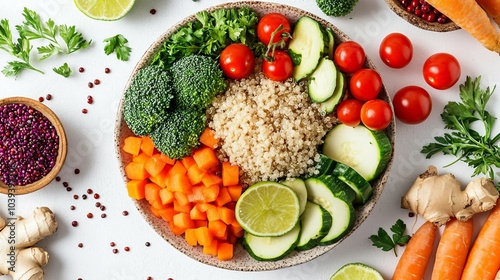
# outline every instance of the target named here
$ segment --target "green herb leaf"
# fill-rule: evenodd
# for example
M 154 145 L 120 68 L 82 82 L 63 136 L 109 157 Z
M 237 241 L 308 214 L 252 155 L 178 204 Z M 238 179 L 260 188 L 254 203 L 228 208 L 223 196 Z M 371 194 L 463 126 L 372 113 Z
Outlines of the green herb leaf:
M 59 34 L 60 36 L 64 41 L 66 45 L 68 54 L 72 53 L 81 49 L 85 49 L 86 48 L 91 44 L 92 40 L 88 41 L 86 41 L 83 37 L 81 33 L 76 32 L 76 27 L 74 26 L 60 25 L 59 28 Z
M 120 34 L 118 34 L 114 36 L 106 39 L 104 41 L 106 44 L 104 48 L 105 55 L 109 55 L 114 52 L 119 60 L 126 61 L 128 61 L 130 54 L 132 50 L 128 45 L 127 47 L 128 40 Z
M 382 249 L 384 251 L 388 251 L 393 250 L 397 257 L 396 246 L 403 246 L 408 243 L 410 239 L 410 235 L 405 235 L 404 233 L 406 229 L 406 224 L 399 218 L 394 225 L 390 228 L 393 234 L 391 239 L 387 231 L 379 227 L 377 235 L 372 235 L 368 238 L 372 241 L 372 245 Z
M 57 68 L 56 67 L 54 68 L 53 69 L 54 72 L 67 78 L 68 77 L 71 75 L 72 71 L 68 64 L 66 63 L 63 64 L 63 65 Z

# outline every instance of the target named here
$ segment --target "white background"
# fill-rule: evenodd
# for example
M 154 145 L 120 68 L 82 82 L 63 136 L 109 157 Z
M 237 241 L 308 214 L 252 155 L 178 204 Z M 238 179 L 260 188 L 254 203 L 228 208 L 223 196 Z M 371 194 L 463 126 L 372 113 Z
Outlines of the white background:
M 23 96 L 37 99 L 50 93 L 54 99 L 45 102 L 61 119 L 67 132 L 69 145 L 68 157 L 61 173 L 62 182 L 53 182 L 44 189 L 32 194 L 17 197 L 17 215 L 27 215 L 37 206 L 49 206 L 56 214 L 59 225 L 57 233 L 38 244 L 50 252 L 50 262 L 46 268 L 46 279 L 115 279 L 125 280 L 146 279 L 149 275 L 155 279 L 275 279 L 327 279 L 341 266 L 350 262 L 362 262 L 379 270 L 386 279 L 390 278 L 398 260 L 392 252 L 384 252 L 372 246 L 368 237 L 376 233 L 379 227 L 387 229 L 398 219 L 403 219 L 408 225 L 411 233 L 422 221 L 408 218 L 408 211 L 400 209 L 400 200 L 415 178 L 432 163 L 443 172 L 453 172 L 465 185 L 473 171 L 461 162 L 449 168 L 443 167 L 455 158 L 442 156 L 427 160 L 419 152 L 423 145 L 429 143 L 434 136 L 442 134 L 443 125 L 439 115 L 448 100 L 458 100 L 458 84 L 448 90 L 442 91 L 435 90 L 426 85 L 421 74 L 421 68 L 425 59 L 436 52 L 448 52 L 457 57 L 462 67 L 461 83 L 468 76 L 482 76 L 483 85 L 500 85 L 500 57 L 484 48 L 464 31 L 438 33 L 422 30 L 407 23 L 395 15 L 382 0 L 360 0 L 354 11 L 346 17 L 338 18 L 324 16 L 313 0 L 287 0 L 274 1 L 302 8 L 330 21 L 354 40 L 359 42 L 378 69 L 391 96 L 401 87 L 412 84 L 426 88 L 432 96 L 434 108 L 428 120 L 422 124 L 410 126 L 397 122 L 397 139 L 394 162 L 390 177 L 381 198 L 370 216 L 349 238 L 329 252 L 303 265 L 267 272 L 240 272 L 224 270 L 199 263 L 180 253 L 158 236 L 135 209 L 131 200 L 127 197 L 118 167 L 113 143 L 115 118 L 119 99 L 130 73 L 148 47 L 168 28 L 185 17 L 207 7 L 225 2 L 217 0 L 202 0 L 195 2 L 188 0 L 138 0 L 130 13 L 124 18 L 115 22 L 95 21 L 80 13 L 70 0 L 19 0 L 0 2 L 0 18 L 9 18 L 12 27 L 21 23 L 23 6 L 39 12 L 43 19 L 52 18 L 58 24 L 76 25 L 86 38 L 93 40 L 91 48 L 69 55 L 53 57 L 41 62 L 33 58 L 33 63 L 44 71 L 45 75 L 25 70 L 17 79 L 0 76 L 0 97 Z M 412 40 L 415 54 L 410 65 L 401 70 L 390 69 L 382 63 L 378 56 L 378 47 L 383 37 L 392 32 L 402 32 Z M 105 56 L 103 40 L 119 33 L 128 38 L 133 51 L 128 62 L 119 61 L 113 56 Z M 83 195 L 89 187 L 101 195 L 100 202 L 106 206 L 107 218 L 101 219 L 93 198 L 73 200 L 73 194 Z M 52 68 L 61 65 L 66 61 L 75 73 L 67 79 L 52 72 Z M 500 92 L 491 97 L 489 110 L 499 117 Z M 2 68 L 11 57 L 0 51 L 0 64 Z M 0 197 L 0 214 L 6 216 L 5 197 Z M 86 84 L 100 78 L 101 84 L 91 89 Z M 115 242 L 119 253 L 114 255 L 109 242 Z M 68 193 L 62 185 L 64 180 L 73 190 Z M 93 96 L 94 104 L 86 104 L 88 94 Z M 95 214 L 93 219 L 86 219 L 87 212 Z M 70 225 L 75 219 L 80 225 L 75 228 Z M 75 167 L 82 171 L 78 176 L 73 173 Z M 78 67 L 85 67 L 85 73 L 78 73 Z M 110 74 L 103 73 L 106 66 L 112 70 Z M 80 113 L 83 108 L 88 108 L 88 115 Z M 125 217 L 121 214 L 125 209 L 131 214 Z M 158 12 L 154 15 L 149 14 L 152 7 Z M 124 246 L 130 246 L 130 252 L 124 252 Z M 70 211 L 70 205 L 76 206 L 76 210 Z M 151 247 L 144 246 L 145 242 L 151 242 Z M 81 241 L 83 248 L 77 246 Z

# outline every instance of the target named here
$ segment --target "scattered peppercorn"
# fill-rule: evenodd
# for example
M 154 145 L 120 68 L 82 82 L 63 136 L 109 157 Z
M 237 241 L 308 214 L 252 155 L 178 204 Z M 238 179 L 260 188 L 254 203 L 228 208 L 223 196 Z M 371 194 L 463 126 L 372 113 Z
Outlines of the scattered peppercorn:
M 145 242 L 145 246 L 148 247 L 151 245 L 150 242 Z
M 83 194 L 82 197 L 82 199 L 85 199 L 83 200 L 87 199 L 87 195 L 85 194 Z
M 70 186 L 69 185 L 68 182 L 63 182 L 63 186 L 66 187 Z
M 150 275 L 149 277 L 148 275 L 147 280 L 152 280 L 153 279 Z
M 110 68 L 105 68 L 104 71 L 106 74 L 110 73 L 111 69 L 110 71 Z
M 95 85 L 99 85 L 101 81 L 99 79 L 95 79 L 94 82 Z
M 83 243 L 79 243 L 78 246 L 80 248 L 84 247 L 83 246 Z
M 93 192 L 93 190 L 89 188 L 88 190 L 87 188 L 87 194 L 92 194 Z
M 72 196 L 74 197 L 73 198 L 76 200 L 80 197 L 76 194 Z
M 93 214 L 92 213 L 88 213 L 87 216 L 87 218 L 91 219 L 92 217 L 93 219 Z
M 77 227 L 78 226 L 78 222 L 76 221 L 72 221 L 72 223 L 71 223 L 73 227 Z
M 124 250 L 127 252 L 131 250 L 130 249 L 127 245 L 125 248 L 124 246 Z
M 412 212 L 409 212 L 408 215 L 410 218 L 415 216 L 416 215 Z
M 85 71 L 84 67 L 79 67 L 78 71 L 81 73 L 83 73 Z
M 74 171 L 74 172 L 77 176 L 80 172 L 80 171 L 77 167 Z
M 75 210 L 77 208 L 75 206 L 71 205 L 70 208 L 70 210 Z
M 38 97 L 39 102 L 43 102 L 44 100 L 44 98 L 40 96 L 39 99 Z
M 150 12 L 150 14 L 155 15 L 156 13 L 156 9 L 151 9 Z
M 101 218 L 106 218 L 107 215 L 104 213 L 102 215 L 101 213 Z
M 95 206 L 99 208 L 101 205 L 101 203 L 100 202 L 96 202 L 95 205 Z
M 47 94 L 45 98 L 47 99 L 45 100 L 51 100 L 52 99 L 52 95 L 51 94 Z
M 110 246 L 113 247 L 116 245 L 115 242 L 110 242 Z
M 122 212 L 123 217 L 124 216 L 128 216 L 129 212 L 128 214 L 128 210 L 127 212 L 126 210 Z
M 116 248 L 112 250 L 114 254 L 117 254 L 118 252 L 118 248 L 117 250 Z
M 101 211 L 103 211 L 107 208 L 103 205 L 101 205 L 100 208 Z
M 66 190 L 68 192 L 72 191 L 72 188 L 71 187 L 67 187 Z
M 61 178 L 58 176 L 57 175 L 55 179 L 57 182 L 61 181 Z
M 89 88 L 93 88 L 94 84 L 92 82 L 88 82 L 88 86 Z
M 87 103 L 89 104 L 93 104 L 93 97 L 89 95 L 88 97 L 87 95 Z
M 94 194 L 94 199 L 99 199 L 100 197 L 101 196 L 97 193 Z
M 82 108 L 82 113 L 85 114 L 87 114 L 88 111 L 85 107 L 83 110 Z

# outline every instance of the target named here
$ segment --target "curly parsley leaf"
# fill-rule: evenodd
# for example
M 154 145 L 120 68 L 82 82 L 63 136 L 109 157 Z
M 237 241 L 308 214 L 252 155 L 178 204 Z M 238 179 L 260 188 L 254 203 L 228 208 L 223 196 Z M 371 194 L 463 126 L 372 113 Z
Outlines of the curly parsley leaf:
M 379 227 L 377 235 L 372 235 L 368 238 L 372 241 L 372 245 L 382 249 L 384 251 L 388 251 L 393 250 L 397 257 L 396 246 L 403 246 L 408 243 L 410 239 L 410 235 L 405 235 L 404 233 L 406 229 L 406 224 L 399 218 L 394 225 L 390 229 L 393 234 L 392 237 L 387 233 L 387 231 Z
M 91 44 L 92 40 L 86 41 L 83 37 L 81 33 L 76 32 L 76 27 L 74 26 L 68 26 L 63 24 L 59 26 L 59 34 L 60 36 L 64 41 L 66 45 L 68 54 L 72 53 L 81 49 L 85 49 L 86 48 Z
M 120 34 L 118 34 L 114 36 L 106 39 L 104 41 L 106 44 L 104 48 L 104 51 L 106 55 L 110 55 L 114 52 L 119 60 L 126 61 L 128 61 L 130 54 L 132 50 L 128 45 L 127 47 L 128 40 Z
M 58 74 L 62 76 L 67 78 L 68 77 L 72 74 L 72 70 L 71 69 L 67 63 L 64 63 L 62 66 L 53 68 L 53 71 Z

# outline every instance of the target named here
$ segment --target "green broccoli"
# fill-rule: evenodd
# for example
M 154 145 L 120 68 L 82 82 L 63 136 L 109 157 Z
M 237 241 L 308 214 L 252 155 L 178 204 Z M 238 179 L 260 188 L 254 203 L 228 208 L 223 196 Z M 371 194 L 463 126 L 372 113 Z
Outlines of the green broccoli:
M 161 123 L 168 117 L 168 112 L 174 97 L 173 81 L 170 73 L 157 66 L 146 66 L 138 71 L 136 75 L 133 79 L 130 86 L 125 90 L 123 108 L 125 121 L 134 134 L 142 136 L 149 134 Z
M 206 116 L 204 110 L 175 110 L 170 114 L 168 118 L 155 129 L 150 135 L 151 138 L 156 148 L 161 152 L 173 159 L 180 159 L 191 154 L 193 148 L 199 145 L 199 137 L 206 127 Z
M 210 57 L 202 55 L 192 55 L 180 59 L 172 65 L 171 70 L 173 79 L 173 83 L 176 93 L 174 100 L 176 107 L 184 109 L 205 109 L 212 101 L 217 94 L 225 91 L 227 85 L 218 64 L 218 61 Z
M 329 16 L 333 16 L 338 17 L 344 16 L 352 12 L 358 1 L 359 0 L 316 0 L 316 2 L 318 6 L 322 12 Z

